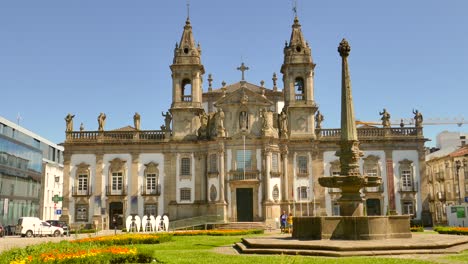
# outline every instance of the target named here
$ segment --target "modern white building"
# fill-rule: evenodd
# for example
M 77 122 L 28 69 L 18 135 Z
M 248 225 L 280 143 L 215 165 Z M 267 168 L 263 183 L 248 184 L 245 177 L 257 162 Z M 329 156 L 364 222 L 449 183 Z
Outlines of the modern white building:
M 58 219 L 52 200 L 53 195 L 57 194 L 61 196 L 63 185 L 63 148 L 15 123 L 0 116 L 0 223 L 4 225 L 15 225 L 18 218 L 24 216 L 35 216 L 45 219 Z M 61 201 L 55 206 L 61 209 Z

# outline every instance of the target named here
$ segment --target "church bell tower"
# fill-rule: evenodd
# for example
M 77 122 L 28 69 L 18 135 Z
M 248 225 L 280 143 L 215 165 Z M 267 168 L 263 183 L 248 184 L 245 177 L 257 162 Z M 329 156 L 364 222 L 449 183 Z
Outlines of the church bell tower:
M 301 30 L 301 26 L 296 15 L 293 23 L 290 41 L 285 43 L 284 54 L 284 61 L 280 71 L 283 75 L 285 104 L 289 119 L 289 136 L 291 139 L 298 138 L 315 138 L 315 124 L 314 115 L 317 110 L 317 106 L 314 99 L 314 71 L 315 65 L 312 60 L 311 49 L 305 40 Z
M 173 118 L 173 122 L 172 139 L 177 140 L 192 139 L 196 139 L 197 135 L 197 130 L 200 125 L 199 114 L 203 111 L 202 102 L 202 77 L 205 72 L 204 67 L 201 63 L 201 51 L 200 44 L 196 45 L 193 37 L 192 28 L 189 18 L 187 18 L 182 36 L 180 42 L 175 46 L 173 63 L 170 67 L 172 74 L 172 102 L 170 110 Z

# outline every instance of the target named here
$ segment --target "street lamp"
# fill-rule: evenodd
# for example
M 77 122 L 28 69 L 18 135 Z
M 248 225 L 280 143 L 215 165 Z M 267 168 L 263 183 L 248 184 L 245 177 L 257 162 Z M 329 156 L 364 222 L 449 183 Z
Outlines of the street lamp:
M 459 206 L 461 204 L 461 200 L 460 185 L 460 181 L 459 172 L 461 167 L 461 163 L 460 160 L 456 160 L 455 163 L 456 174 L 457 180 L 458 196 L 458 202 Z

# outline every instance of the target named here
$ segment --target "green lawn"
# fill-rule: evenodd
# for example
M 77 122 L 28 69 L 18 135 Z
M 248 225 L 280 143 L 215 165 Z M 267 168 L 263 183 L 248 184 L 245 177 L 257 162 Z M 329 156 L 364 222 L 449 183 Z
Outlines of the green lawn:
M 186 263 L 207 264 L 211 263 L 220 264 L 251 263 L 249 264 L 260 263 L 282 264 L 289 263 L 352 263 L 360 264 L 391 263 L 435 263 L 431 261 L 414 260 L 394 258 L 360 257 L 333 258 L 329 257 L 293 256 L 287 255 L 230 255 L 217 253 L 213 249 L 216 247 L 230 245 L 240 241 L 243 236 L 186 236 L 182 237 L 176 236 L 173 241 L 156 245 L 139 245 L 138 248 L 142 250 L 150 250 L 154 251 L 154 257 L 158 263 Z
M 365 264 L 390 263 L 394 264 L 413 263 L 468 263 L 468 250 L 461 254 L 456 254 L 444 256 L 426 255 L 415 255 L 415 259 L 404 258 L 366 257 L 345 257 L 341 258 L 329 257 L 296 256 L 288 255 L 250 255 L 244 254 L 240 255 L 232 252 L 232 245 L 237 242 L 240 242 L 243 237 L 261 236 L 263 235 L 219 236 L 196 235 L 192 236 L 173 236 L 171 241 L 158 244 L 136 244 L 130 247 L 136 247 L 139 254 L 146 256 L 152 256 L 153 263 L 167 263 L 222 264 L 228 264 L 247 263 L 251 264 L 260 263 L 276 264 L 295 263 L 346 263 Z M 85 243 L 75 244 L 65 241 L 56 244 L 46 244 L 34 245 L 21 249 L 14 249 L 0 254 L 0 263 L 10 263 L 9 260 L 20 260 L 24 259 L 28 256 L 38 256 L 44 252 L 48 252 L 61 249 L 64 252 L 68 252 L 66 247 L 73 247 L 94 248 L 100 245 L 87 242 Z M 62 263 L 89 263 L 89 260 L 76 258 Z M 225 247 L 224 254 L 219 250 L 214 249 L 218 247 Z M 91 262 L 96 264 L 101 263 L 108 263 L 108 260 Z M 34 263 L 38 263 L 36 258 Z

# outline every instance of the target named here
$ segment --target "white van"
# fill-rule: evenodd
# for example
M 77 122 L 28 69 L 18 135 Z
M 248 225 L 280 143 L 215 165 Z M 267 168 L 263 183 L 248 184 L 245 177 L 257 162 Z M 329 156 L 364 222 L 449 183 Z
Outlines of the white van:
M 39 236 L 61 236 L 64 232 L 62 228 L 53 226 L 37 217 L 19 217 L 16 228 L 16 234 L 19 235 L 28 237 Z

